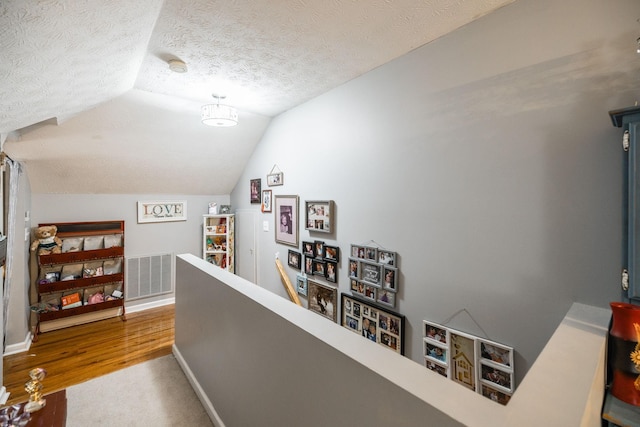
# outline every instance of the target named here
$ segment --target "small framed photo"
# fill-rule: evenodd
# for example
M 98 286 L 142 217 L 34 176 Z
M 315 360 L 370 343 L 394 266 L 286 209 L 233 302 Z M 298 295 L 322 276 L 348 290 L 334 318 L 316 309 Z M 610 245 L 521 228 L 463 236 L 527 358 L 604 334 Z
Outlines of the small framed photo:
M 386 290 L 392 292 L 397 292 L 398 289 L 397 284 L 397 277 L 398 269 L 384 265 L 382 268 L 383 272 L 383 280 L 382 287 Z
M 325 256 L 324 243 L 323 241 L 317 241 L 317 239 L 314 243 L 314 253 L 316 258 L 324 258 Z
M 477 391 L 477 386 L 476 377 L 477 373 L 475 337 L 461 332 L 449 329 L 450 346 L 450 375 L 452 380 L 474 391 Z
M 364 259 L 365 257 L 365 251 L 363 246 L 353 245 L 351 245 L 351 252 L 350 257 L 355 258 Z
M 304 270 L 305 274 L 309 275 L 313 275 L 313 262 L 314 258 L 306 255 L 304 255 Z
M 313 311 L 335 322 L 337 321 L 337 289 L 311 280 L 307 280 L 308 286 L 308 306 L 309 310 Z
M 488 362 L 487 365 L 495 364 L 499 367 L 512 369 L 513 365 L 513 348 L 504 345 L 480 338 L 478 340 L 480 348 L 480 359 L 482 363 Z
M 378 249 L 378 263 L 385 265 L 392 266 L 396 266 L 396 252 L 393 252 L 381 249 Z
M 304 241 L 302 243 L 302 253 L 307 257 L 311 257 L 311 258 L 315 257 L 314 246 L 314 242 Z
M 274 195 L 275 213 L 278 223 L 275 227 L 275 242 L 283 244 L 298 247 L 299 242 L 298 227 L 299 199 L 298 195 Z
M 432 342 L 425 341 L 423 342 L 424 346 L 424 352 L 425 358 L 433 361 L 438 362 L 443 365 L 448 365 L 448 361 L 447 357 L 448 351 L 448 347 L 442 346 Z
M 350 290 L 353 292 L 357 292 L 358 290 L 358 280 L 356 279 L 351 278 L 350 281 Z
M 352 293 L 353 292 L 360 295 L 364 297 L 365 289 L 365 284 L 360 281 L 359 281 L 356 280 L 351 283 L 355 282 L 355 289 L 352 289 Z
M 283 185 L 283 175 L 282 171 L 277 173 L 272 173 L 267 175 L 267 185 L 271 187 L 272 186 L 279 186 Z
M 328 201 L 306 201 L 305 206 L 306 215 L 305 220 L 305 226 L 307 230 L 319 232 L 329 233 L 333 232 L 334 202 L 330 200 Z
M 508 392 L 513 392 L 513 373 L 510 371 L 503 370 L 493 366 L 481 362 L 481 378 L 483 383 L 488 385 L 491 387 Z
M 324 249 L 325 253 L 324 254 L 324 258 L 329 261 L 338 262 L 339 262 L 339 251 L 340 253 L 339 247 L 335 246 L 324 245 Z
M 360 293 L 367 299 L 373 302 L 377 301 L 376 300 L 377 292 L 377 288 L 374 287 L 369 285 L 363 284 L 363 292 Z
M 301 255 L 298 251 L 289 250 L 288 253 L 288 265 L 293 268 L 296 269 L 300 270 L 301 268 Z
M 391 292 L 385 289 L 380 289 L 377 291 L 376 302 L 378 303 L 392 308 L 395 307 L 396 297 L 396 293 Z
M 299 274 L 296 277 L 296 285 L 297 293 L 304 296 L 307 296 L 308 291 L 307 286 L 307 277 Z
M 326 267 L 325 276 L 326 280 L 333 283 L 337 283 L 337 263 L 333 261 L 325 261 L 326 263 Z
M 445 364 L 438 363 L 433 360 L 430 358 L 424 357 L 425 363 L 425 367 L 430 370 L 435 372 L 445 377 L 448 377 L 448 366 Z
M 272 212 L 272 191 L 270 190 L 263 190 L 262 193 L 262 200 L 261 211 L 265 213 Z
M 377 287 L 381 287 L 381 267 L 379 264 L 365 261 L 360 261 L 360 279 L 365 282 L 369 284 Z
M 449 341 L 449 332 L 447 328 L 437 323 L 435 323 L 424 320 L 423 323 L 423 334 L 424 338 L 428 341 L 433 341 L 439 343 L 443 345 L 447 345 Z
M 251 179 L 250 182 L 250 201 L 252 204 L 257 203 L 261 203 L 261 179 L 259 178 L 257 179 Z
M 359 279 L 360 275 L 359 274 L 359 260 L 350 258 L 349 261 L 349 278 L 352 279 Z
M 489 398 L 491 400 L 506 406 L 512 396 L 488 385 L 483 383 L 481 386 L 481 394 L 485 397 Z
M 377 263 L 378 261 L 377 252 L 377 248 L 373 247 L 364 247 L 365 253 L 364 259 Z
M 325 261 L 314 258 L 312 261 L 313 275 L 323 276 L 323 278 L 326 274 L 326 263 Z

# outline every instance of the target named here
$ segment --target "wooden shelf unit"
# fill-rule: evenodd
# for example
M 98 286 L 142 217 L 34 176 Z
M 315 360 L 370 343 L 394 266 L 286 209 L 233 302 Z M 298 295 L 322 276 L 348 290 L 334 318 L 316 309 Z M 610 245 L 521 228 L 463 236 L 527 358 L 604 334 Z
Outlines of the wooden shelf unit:
M 35 283 L 38 306 L 42 309 L 48 303 L 57 306 L 58 310 L 42 311 L 37 312 L 37 321 L 36 334 L 75 325 L 118 316 L 125 320 L 124 297 L 125 293 L 124 252 L 124 221 L 110 221 L 59 223 L 43 223 L 38 226 L 54 225 L 58 228 L 57 235 L 63 242 L 63 254 L 36 255 L 37 263 L 37 276 Z M 78 292 L 82 305 L 71 308 L 63 308 L 58 302 L 61 297 Z M 66 251 L 65 239 L 73 239 L 77 242 L 82 241 L 83 249 Z M 102 292 L 106 298 L 103 302 L 88 304 L 88 297 L 92 293 Z M 80 275 L 67 280 L 62 276 L 66 266 L 80 271 Z M 89 264 L 99 265 L 100 272 L 87 277 Z M 116 289 L 122 292 L 121 298 L 106 300 Z M 83 250 L 88 238 L 92 240 L 93 244 L 100 247 Z M 46 274 L 54 272 L 58 275 L 57 280 L 46 280 Z M 114 271 L 109 272 L 105 270 L 106 261 Z

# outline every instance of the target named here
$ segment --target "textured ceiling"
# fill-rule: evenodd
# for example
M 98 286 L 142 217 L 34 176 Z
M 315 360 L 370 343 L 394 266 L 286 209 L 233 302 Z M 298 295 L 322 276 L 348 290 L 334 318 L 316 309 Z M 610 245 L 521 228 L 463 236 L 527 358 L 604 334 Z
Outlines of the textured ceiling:
M 195 188 L 177 172 L 171 189 L 180 194 L 228 194 L 271 118 L 515 0 L 153 0 L 5 0 L 0 3 L 0 136 L 7 154 L 26 163 L 34 192 L 58 192 L 159 193 L 157 181 L 142 182 L 132 179 L 144 171 L 151 177 L 168 164 L 189 164 L 198 169 L 200 152 L 174 149 L 176 139 L 188 136 L 195 146 L 213 139 L 223 147 L 233 141 L 239 155 L 211 176 L 211 167 L 192 171 L 208 178 L 209 185 Z M 79 164 L 73 151 L 79 144 L 90 152 L 123 153 L 131 150 L 131 143 L 143 146 L 151 140 L 150 132 L 154 134 L 154 154 L 135 169 L 120 168 L 107 189 L 93 178 L 107 176 L 116 164 L 124 164 L 117 156 L 100 160 L 87 157 L 81 167 L 69 171 L 66 166 Z M 225 102 L 239 108 L 240 125 L 225 131 L 204 132 L 199 120 L 199 105 L 212 100 L 211 93 L 227 96 Z M 156 108 L 159 116 L 170 110 L 169 122 L 175 120 L 162 135 L 147 131 L 154 128 L 155 114 L 142 115 L 125 128 L 103 124 L 122 120 L 117 113 L 132 105 Z M 187 63 L 188 73 L 179 74 L 168 70 L 168 60 L 177 58 Z M 123 146 L 123 135 L 136 139 Z M 56 149 L 44 150 L 42 144 Z

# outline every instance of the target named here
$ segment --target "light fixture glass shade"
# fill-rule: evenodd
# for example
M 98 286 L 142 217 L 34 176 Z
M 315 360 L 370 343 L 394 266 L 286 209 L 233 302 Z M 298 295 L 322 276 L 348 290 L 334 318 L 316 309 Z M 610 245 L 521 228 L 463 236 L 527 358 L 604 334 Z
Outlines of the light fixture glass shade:
M 211 126 L 225 127 L 238 125 L 238 114 L 236 109 L 226 105 L 214 104 L 203 105 L 201 109 L 201 119 L 204 124 Z

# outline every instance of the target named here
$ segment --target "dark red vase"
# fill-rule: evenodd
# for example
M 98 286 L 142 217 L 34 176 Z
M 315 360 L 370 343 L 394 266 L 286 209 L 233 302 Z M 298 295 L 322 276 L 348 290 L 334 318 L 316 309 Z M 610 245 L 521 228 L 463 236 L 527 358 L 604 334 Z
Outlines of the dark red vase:
M 609 363 L 613 376 L 610 391 L 613 396 L 631 405 L 640 406 L 640 382 L 638 378 L 640 374 L 639 366 L 635 364 L 634 360 L 640 363 L 640 353 L 635 353 L 639 338 L 634 324 L 640 325 L 640 306 L 621 302 L 611 302 L 612 316 L 611 327 L 609 333 Z M 634 352 L 634 358 L 631 357 Z M 638 381 L 638 387 L 635 386 Z

